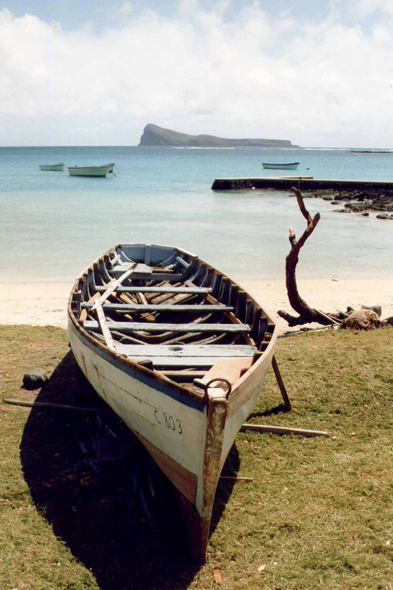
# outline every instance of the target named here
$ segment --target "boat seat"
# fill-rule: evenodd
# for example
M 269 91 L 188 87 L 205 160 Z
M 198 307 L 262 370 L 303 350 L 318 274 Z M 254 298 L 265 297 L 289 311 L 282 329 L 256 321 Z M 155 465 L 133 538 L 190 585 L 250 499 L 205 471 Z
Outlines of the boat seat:
M 143 286 L 119 286 L 116 290 L 117 292 L 138 293 L 161 293 L 190 294 L 207 294 L 211 292 L 213 288 L 205 287 L 168 287 L 156 286 L 158 287 L 150 286 L 147 287 Z M 100 292 L 104 292 L 107 290 L 107 286 L 96 286 L 96 290 Z
M 230 323 L 226 324 L 222 323 L 216 324 L 200 323 L 202 324 L 192 323 L 178 324 L 150 322 L 123 322 L 108 321 L 107 325 L 110 330 L 122 333 L 130 333 L 140 331 L 151 333 L 157 333 L 170 332 L 186 334 L 189 333 L 204 333 L 208 332 L 221 333 L 247 333 L 251 332 L 251 327 L 246 324 L 234 324 Z M 99 321 L 90 320 L 83 323 L 85 330 L 97 331 L 101 330 Z
M 195 305 L 175 304 L 136 304 L 114 303 L 104 303 L 102 306 L 104 310 L 113 310 L 125 313 L 135 312 L 139 313 L 156 311 L 160 312 L 189 313 L 198 313 L 196 314 L 219 312 L 234 312 L 234 307 L 217 304 L 199 304 Z M 82 309 L 90 309 L 94 307 L 94 302 L 84 302 L 80 305 Z
M 250 365 L 254 355 L 257 350 L 256 346 L 242 345 L 183 345 L 179 344 L 167 345 L 143 345 L 123 344 L 116 341 L 114 344 L 116 352 L 138 362 L 148 360 L 152 362 L 155 368 L 188 367 L 211 367 L 221 360 L 233 361 L 249 359 Z

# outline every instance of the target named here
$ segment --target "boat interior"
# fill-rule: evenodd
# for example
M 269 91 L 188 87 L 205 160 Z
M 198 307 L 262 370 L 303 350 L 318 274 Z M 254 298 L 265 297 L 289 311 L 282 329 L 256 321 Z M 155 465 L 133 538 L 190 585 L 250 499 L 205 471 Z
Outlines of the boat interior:
M 111 249 L 90 265 L 76 281 L 70 298 L 69 311 L 78 325 L 94 339 L 118 354 L 170 379 L 193 394 L 205 396 L 206 385 L 219 378 L 225 377 L 228 394 L 236 381 L 263 355 L 274 333 L 275 325 L 260 306 L 238 285 L 196 256 L 177 248 L 145 244 L 133 245 L 122 244 Z

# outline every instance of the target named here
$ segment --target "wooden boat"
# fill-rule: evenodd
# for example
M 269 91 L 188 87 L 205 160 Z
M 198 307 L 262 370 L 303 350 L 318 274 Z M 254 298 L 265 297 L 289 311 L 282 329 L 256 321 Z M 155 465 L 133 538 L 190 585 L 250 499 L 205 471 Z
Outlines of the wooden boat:
M 89 266 L 76 280 L 69 299 L 68 312 L 69 339 L 77 363 L 96 391 L 123 420 L 144 445 L 158 465 L 176 488 L 189 534 L 191 551 L 197 562 L 205 560 L 212 509 L 217 484 L 224 463 L 239 430 L 258 399 L 272 361 L 277 335 L 276 325 L 259 304 L 235 283 L 213 267 L 180 248 L 145 244 L 120 244 L 110 249 Z
M 115 164 L 111 162 L 111 164 L 95 166 L 79 166 L 69 167 L 68 170 L 70 175 L 75 176 L 100 177 L 106 177 L 109 172 L 113 173 Z
M 55 164 L 47 164 L 39 165 L 40 170 L 47 171 L 63 171 L 64 169 L 65 163 L 59 163 Z
M 263 168 L 266 169 L 282 170 L 285 169 L 291 170 L 295 170 L 297 169 L 300 162 L 294 162 L 290 163 L 262 163 Z

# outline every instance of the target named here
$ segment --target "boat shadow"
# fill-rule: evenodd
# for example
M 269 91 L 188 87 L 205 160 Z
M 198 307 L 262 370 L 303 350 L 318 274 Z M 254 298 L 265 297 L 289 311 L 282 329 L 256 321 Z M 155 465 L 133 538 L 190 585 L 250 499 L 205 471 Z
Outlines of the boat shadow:
M 99 409 L 98 413 L 87 413 L 37 407 L 32 409 L 24 429 L 20 450 L 23 472 L 37 510 L 51 524 L 54 534 L 63 540 L 77 559 L 93 573 L 100 590 L 149 589 L 167 587 L 170 579 L 172 587 L 187 589 L 200 568 L 190 560 L 180 512 L 172 485 L 156 466 L 143 446 L 121 421 L 94 392 L 77 365 L 71 351 L 59 363 L 47 384 L 38 394 L 36 401 Z M 212 521 L 213 532 L 232 492 L 233 484 L 226 482 L 218 486 Z M 225 469 L 228 474 L 235 474 L 239 466 L 238 451 L 234 445 L 228 458 Z

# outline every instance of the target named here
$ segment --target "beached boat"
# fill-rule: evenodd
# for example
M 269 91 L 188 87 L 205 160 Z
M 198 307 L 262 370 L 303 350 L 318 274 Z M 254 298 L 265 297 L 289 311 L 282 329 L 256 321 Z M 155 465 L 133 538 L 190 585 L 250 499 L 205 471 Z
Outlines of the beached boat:
M 106 165 L 84 166 L 79 166 L 69 167 L 68 170 L 70 175 L 77 176 L 100 177 L 106 177 L 109 172 L 113 173 L 115 164 L 111 163 Z
M 64 169 L 65 163 L 59 163 L 55 164 L 47 164 L 39 165 L 40 170 L 49 171 L 63 171 Z
M 277 335 L 276 325 L 258 303 L 235 283 L 216 269 L 180 248 L 145 244 L 121 244 L 110 249 L 83 271 L 74 284 L 68 304 L 68 326 L 70 343 L 77 363 L 96 391 L 123 420 L 144 445 L 158 465 L 176 488 L 188 531 L 192 554 L 200 563 L 205 560 L 214 497 L 221 470 L 237 434 L 258 399 L 272 361 Z
M 294 162 L 290 163 L 262 163 L 263 168 L 266 169 L 282 170 L 284 169 L 291 170 L 295 170 L 298 168 L 299 162 Z

